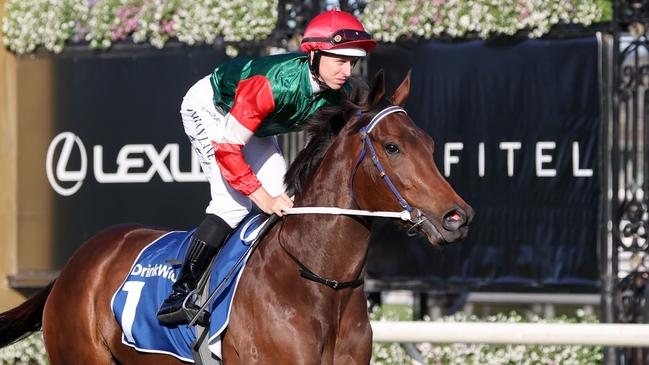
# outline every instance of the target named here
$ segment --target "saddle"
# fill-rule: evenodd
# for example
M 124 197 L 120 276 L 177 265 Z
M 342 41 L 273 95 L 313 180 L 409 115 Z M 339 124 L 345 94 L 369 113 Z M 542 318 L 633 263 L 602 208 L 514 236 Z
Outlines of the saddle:
M 261 214 L 250 214 L 228 238 L 221 251 L 213 260 L 210 267 L 199 281 L 198 286 L 191 298 L 205 310 L 187 314 L 194 319 L 194 326 L 181 325 L 170 327 L 163 326 L 157 321 L 156 312 L 159 305 L 168 293 L 180 269 L 180 264 L 173 264 L 176 260 L 180 262 L 186 253 L 193 232 L 169 232 L 148 245 L 140 252 L 123 283 L 113 296 L 111 304 L 115 317 L 122 329 L 122 343 L 142 352 L 167 354 L 184 361 L 204 365 L 217 365 L 221 356 L 221 335 L 226 328 L 229 320 L 230 307 L 239 279 L 247 261 L 257 244 L 280 217 L 274 216 L 268 218 Z

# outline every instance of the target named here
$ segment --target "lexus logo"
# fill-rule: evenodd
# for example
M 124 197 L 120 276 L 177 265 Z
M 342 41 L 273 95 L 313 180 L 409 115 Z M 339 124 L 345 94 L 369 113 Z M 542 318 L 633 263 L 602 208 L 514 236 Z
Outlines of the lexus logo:
M 94 145 L 87 150 L 79 136 L 71 132 L 62 132 L 53 139 L 48 148 L 46 159 L 46 173 L 50 184 L 57 193 L 63 196 L 70 196 L 78 192 L 85 179 L 94 177 L 94 181 L 100 184 L 147 183 L 157 175 L 163 183 L 184 182 L 205 182 L 206 178 L 201 170 L 199 162 L 195 154 L 191 154 L 191 166 L 189 171 L 181 171 L 180 164 L 180 149 L 177 143 L 169 143 L 158 149 L 152 144 L 127 144 L 120 147 L 114 160 L 117 167 L 114 172 L 104 170 L 104 147 L 100 145 Z M 92 164 L 89 172 L 88 163 Z
M 80 138 L 72 132 L 62 132 L 55 137 L 50 144 L 47 151 L 46 162 L 46 171 L 48 180 L 53 189 L 62 196 L 70 196 L 76 193 L 80 188 L 86 176 L 87 170 L 87 157 L 86 150 Z M 79 154 L 81 164 L 79 170 L 69 170 L 69 161 L 73 151 Z M 74 183 L 69 187 L 65 187 L 60 183 L 70 183 Z M 55 153 L 59 150 L 58 159 L 55 159 Z

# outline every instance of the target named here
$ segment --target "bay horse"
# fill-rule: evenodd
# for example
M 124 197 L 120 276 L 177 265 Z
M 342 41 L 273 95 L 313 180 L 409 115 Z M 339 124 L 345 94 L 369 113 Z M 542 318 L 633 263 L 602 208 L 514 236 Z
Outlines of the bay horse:
M 285 216 L 269 230 L 249 259 L 234 299 L 229 326 L 223 337 L 223 360 L 226 365 L 244 364 L 369 364 L 371 355 L 372 335 L 364 290 L 359 283 L 365 272 L 370 228 L 375 218 L 340 215 L 305 214 Z M 323 206 L 376 211 L 402 211 L 404 203 L 418 213 L 416 227 L 434 246 L 466 237 L 473 209 L 461 199 L 440 174 L 433 160 L 434 145 L 432 138 L 416 126 L 403 110 L 386 114 L 369 131 L 366 127 L 391 104 L 403 107 L 410 89 L 409 73 L 388 102 L 384 96 L 383 74 L 379 73 L 362 104 L 347 102 L 335 109 L 320 113 L 310 125 L 310 141 L 287 172 L 286 181 L 296 194 L 295 207 Z M 57 279 L 18 307 L 0 314 L 0 347 L 42 328 L 46 348 L 51 364 L 134 364 L 178 365 L 183 363 L 172 356 L 142 353 L 122 344 L 122 332 L 111 310 L 111 298 L 129 272 L 134 259 L 145 246 L 167 232 L 138 225 L 120 225 L 94 235 L 79 248 L 64 267 Z M 308 268 L 320 281 L 301 277 L 299 267 Z M 347 286 L 330 283 L 357 283 Z

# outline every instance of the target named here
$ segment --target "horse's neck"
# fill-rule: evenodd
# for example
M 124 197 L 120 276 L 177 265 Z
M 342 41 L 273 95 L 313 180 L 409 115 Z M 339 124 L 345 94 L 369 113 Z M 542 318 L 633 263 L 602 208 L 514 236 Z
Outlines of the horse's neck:
M 283 246 L 297 257 L 308 267 L 320 276 L 341 281 L 347 281 L 357 279 L 364 267 L 368 247 L 369 231 L 363 220 L 356 217 L 315 214 L 287 216 L 284 228 L 280 234 Z M 340 143 L 332 147 L 311 180 L 309 185 L 296 201 L 296 206 L 320 206 L 358 209 L 351 193 L 350 182 L 356 151 L 352 143 Z

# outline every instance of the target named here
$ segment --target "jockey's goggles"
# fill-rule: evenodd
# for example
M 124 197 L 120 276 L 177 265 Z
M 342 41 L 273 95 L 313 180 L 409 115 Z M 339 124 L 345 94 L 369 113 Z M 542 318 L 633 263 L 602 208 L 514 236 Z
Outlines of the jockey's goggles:
M 314 37 L 304 38 L 301 43 L 312 42 L 329 42 L 334 45 L 338 45 L 349 42 L 358 41 L 371 40 L 372 38 L 370 34 L 366 32 L 358 30 L 348 29 L 340 29 L 335 32 L 328 38 L 318 37 Z

